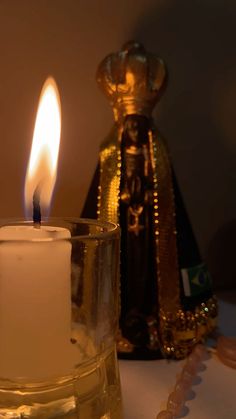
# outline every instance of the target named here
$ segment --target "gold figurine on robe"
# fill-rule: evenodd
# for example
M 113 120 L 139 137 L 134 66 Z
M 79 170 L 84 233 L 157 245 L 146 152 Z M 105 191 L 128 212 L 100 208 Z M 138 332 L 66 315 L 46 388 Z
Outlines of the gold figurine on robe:
M 140 43 L 132 42 L 125 44 L 120 52 L 108 55 L 99 66 L 97 74 L 97 82 L 107 97 L 114 112 L 115 123 L 110 133 L 101 146 L 98 165 L 82 215 L 94 217 L 96 208 L 97 218 L 121 224 L 120 330 L 117 339 L 118 356 L 125 358 L 148 359 L 164 356 L 179 358 L 186 356 L 197 342 L 202 341 L 214 327 L 217 315 L 217 304 L 212 292 L 208 270 L 202 261 L 175 177 L 166 146 L 155 125 L 151 113 L 165 87 L 166 71 L 163 61 L 155 55 L 148 53 Z M 94 191 L 98 202 L 93 201 Z

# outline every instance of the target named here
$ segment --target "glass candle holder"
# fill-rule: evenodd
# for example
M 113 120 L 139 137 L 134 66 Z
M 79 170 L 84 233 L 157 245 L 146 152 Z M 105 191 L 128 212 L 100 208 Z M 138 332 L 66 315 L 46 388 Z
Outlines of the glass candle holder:
M 115 346 L 115 336 L 118 325 L 119 297 L 119 228 L 115 224 L 81 219 L 50 219 L 39 227 L 29 222 L 9 221 L 0 223 L 0 419 L 18 419 L 29 418 L 46 419 L 58 417 L 72 419 L 122 419 L 120 383 Z

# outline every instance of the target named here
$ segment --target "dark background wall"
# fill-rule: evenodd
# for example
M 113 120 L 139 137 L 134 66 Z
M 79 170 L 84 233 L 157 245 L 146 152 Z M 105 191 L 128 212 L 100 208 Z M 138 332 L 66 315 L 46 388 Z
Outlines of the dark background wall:
M 0 0 L 0 186 L 1 194 L 0 217 L 23 216 L 23 188 L 25 172 L 30 152 L 34 121 L 40 89 L 48 73 L 54 76 L 60 89 L 62 105 L 62 133 L 58 179 L 52 215 L 79 215 L 96 164 L 99 144 L 107 133 L 112 123 L 112 112 L 107 102 L 96 86 L 95 75 L 97 65 L 106 54 L 118 50 L 125 41 L 134 38 L 144 43 L 146 48 L 162 57 L 168 66 L 169 74 L 169 86 L 156 111 L 156 123 L 168 142 L 177 176 L 194 229 L 203 254 L 207 259 L 216 283 L 224 286 L 236 283 L 236 266 L 234 262 L 236 229 L 236 168 L 236 54 L 235 50 L 236 30 L 236 2 L 232 0 L 123 0 L 119 1 L 103 0 Z

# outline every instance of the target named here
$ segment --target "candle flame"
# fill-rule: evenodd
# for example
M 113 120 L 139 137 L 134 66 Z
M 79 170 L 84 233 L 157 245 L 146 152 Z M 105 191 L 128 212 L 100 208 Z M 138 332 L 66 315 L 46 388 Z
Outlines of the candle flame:
M 58 156 L 59 151 L 61 127 L 61 107 L 59 94 L 56 83 L 53 78 L 49 77 L 45 82 L 43 86 L 39 101 L 38 109 L 35 124 L 30 157 L 26 174 L 24 196 L 25 194 L 25 206 L 28 217 L 29 215 L 29 211 L 32 210 L 33 197 L 36 189 L 40 190 L 40 207 L 48 214 L 56 180 Z

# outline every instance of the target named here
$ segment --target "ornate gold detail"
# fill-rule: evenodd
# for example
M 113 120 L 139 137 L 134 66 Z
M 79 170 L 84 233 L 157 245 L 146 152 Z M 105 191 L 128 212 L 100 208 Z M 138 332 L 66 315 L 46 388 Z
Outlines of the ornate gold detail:
M 123 353 L 132 353 L 134 349 L 134 345 L 131 344 L 127 339 L 123 337 L 121 332 L 120 329 L 116 338 L 116 347 L 118 352 Z
M 156 350 L 160 349 L 160 341 L 158 332 L 159 328 L 159 326 L 157 320 L 157 319 L 152 316 L 151 316 L 147 319 L 147 323 L 149 330 L 150 341 L 149 344 L 149 349 L 154 350 Z
M 153 171 L 153 180 L 154 186 L 153 191 L 154 213 L 154 226 L 156 241 L 157 269 L 158 269 L 158 298 L 159 308 L 171 312 L 175 312 L 179 309 L 180 305 L 179 272 L 176 237 L 175 209 L 170 162 L 165 148 L 162 142 L 158 137 L 154 137 L 152 131 L 149 131 L 149 138 Z
M 109 144 L 107 144 L 107 139 L 102 146 L 100 152 L 100 180 L 98 192 L 97 215 L 99 220 L 106 220 L 111 222 L 118 223 L 119 211 L 119 198 L 120 200 L 119 192 L 121 172 L 121 155 L 120 148 L 118 145 L 120 141 L 121 132 L 119 129 L 115 129 L 108 138 Z
M 129 207 L 129 218 L 128 231 L 133 232 L 137 237 L 139 234 L 140 230 L 144 230 L 144 226 L 139 224 L 141 223 L 140 222 L 139 218 L 143 211 L 143 206 L 139 205 L 137 208 Z M 133 224 L 132 222 L 133 220 Z
M 162 341 L 162 347 L 165 355 L 181 359 L 180 358 L 185 358 L 192 349 L 196 342 L 204 341 L 207 335 L 213 330 L 216 323 L 218 312 L 216 297 L 212 297 L 204 303 L 202 303 L 196 307 L 194 311 L 190 311 L 178 310 L 174 315 L 173 311 L 168 313 L 162 310 L 160 313 L 160 324 L 162 331 L 161 335 Z
M 100 64 L 97 73 L 97 81 L 109 100 L 114 112 L 115 120 L 122 119 L 125 115 L 132 114 L 140 114 L 149 116 L 159 97 L 162 86 L 165 78 L 166 72 L 164 64 L 162 60 L 154 55 L 146 52 L 143 46 L 136 42 L 130 42 L 125 44 L 120 52 L 108 55 Z

